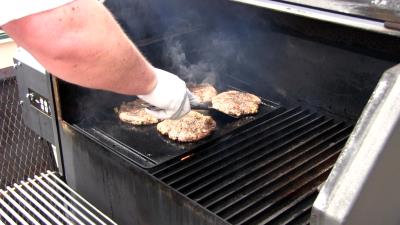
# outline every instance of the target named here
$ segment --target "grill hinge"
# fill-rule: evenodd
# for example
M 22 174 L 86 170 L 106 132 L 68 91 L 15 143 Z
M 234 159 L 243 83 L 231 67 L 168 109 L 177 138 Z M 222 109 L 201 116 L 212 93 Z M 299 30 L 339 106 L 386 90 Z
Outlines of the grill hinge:
M 388 21 L 384 23 L 385 28 L 396 30 L 400 31 L 400 23 L 398 22 L 394 22 Z

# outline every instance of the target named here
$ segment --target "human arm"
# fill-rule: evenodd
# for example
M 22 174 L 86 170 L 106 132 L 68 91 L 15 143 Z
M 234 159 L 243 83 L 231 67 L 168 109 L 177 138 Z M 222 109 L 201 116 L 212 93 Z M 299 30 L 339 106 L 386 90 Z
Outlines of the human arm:
M 103 5 L 95 0 L 77 0 L 63 6 L 24 17 L 10 22 L 2 26 L 3 30 L 16 41 L 18 45 L 26 49 L 49 71 L 63 80 L 86 87 L 106 90 L 129 95 L 146 94 L 153 90 L 156 84 L 154 68 L 140 53 L 130 40 L 126 36 L 112 16 Z
M 177 118 L 182 116 L 190 110 L 190 105 L 187 97 L 186 84 L 173 74 L 155 68 L 146 60 L 135 46 L 127 37 L 107 9 L 95 0 L 76 0 L 60 7 L 23 17 L 9 22 L 1 27 L 21 46 L 26 49 L 49 71 L 54 75 L 66 81 L 86 87 L 105 90 L 128 95 L 139 95 L 139 97 L 163 110 L 154 114 L 159 118 Z

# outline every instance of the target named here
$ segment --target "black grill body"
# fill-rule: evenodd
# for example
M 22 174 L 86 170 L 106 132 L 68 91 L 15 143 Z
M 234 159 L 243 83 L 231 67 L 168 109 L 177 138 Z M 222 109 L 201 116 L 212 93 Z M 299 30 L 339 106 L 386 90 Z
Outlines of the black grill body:
M 95 200 L 100 208 L 114 216 L 121 224 L 295 224 L 308 223 L 312 204 L 316 197 L 320 186 L 327 177 L 348 137 L 352 129 L 351 125 L 299 108 L 290 109 L 278 108 L 236 129 L 231 133 L 203 148 L 193 150 L 149 170 L 144 170 L 131 162 L 118 153 L 106 148 L 100 148 L 96 142 L 84 135 L 86 131 L 64 125 L 69 135 L 64 135 L 64 147 L 73 151 L 66 152 L 64 163 L 73 167 L 65 167 L 70 170 L 67 176 L 71 185 L 89 198 Z M 82 181 L 84 175 L 86 182 Z
M 349 136 L 356 121 L 383 72 L 398 62 L 399 38 L 371 32 L 226 1 L 121 1 L 105 2 L 129 35 L 153 64 L 177 74 L 187 81 L 193 82 L 212 81 L 219 91 L 237 89 L 252 92 L 264 99 L 259 114 L 228 123 L 218 122 L 218 130 L 211 136 L 197 143 L 183 144 L 172 142 L 156 133 L 154 126 L 141 128 L 126 126 L 117 120 L 113 109 L 133 97 L 86 89 L 59 81 L 54 84 L 65 178 L 68 184 L 120 224 L 288 224 L 308 224 L 312 205 Z

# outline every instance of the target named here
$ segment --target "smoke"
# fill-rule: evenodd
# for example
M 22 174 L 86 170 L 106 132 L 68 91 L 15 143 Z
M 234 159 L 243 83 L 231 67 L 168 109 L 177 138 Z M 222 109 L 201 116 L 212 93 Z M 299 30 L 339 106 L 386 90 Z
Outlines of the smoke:
M 194 63 L 189 60 L 181 42 L 177 40 L 172 40 L 167 42 L 166 49 L 166 56 L 171 63 L 171 67 L 170 69 L 176 73 L 187 82 L 192 83 L 206 83 L 215 84 L 217 75 L 216 69 L 214 65 L 202 59 L 199 61 Z
M 140 0 L 125 1 L 121 0 L 114 1 L 106 1 L 107 6 L 118 20 L 128 35 L 141 49 L 149 60 L 157 66 L 176 74 L 182 78 L 187 82 L 198 83 L 209 83 L 217 86 L 220 75 L 229 73 L 228 60 L 235 64 L 235 60 L 241 60 L 240 45 L 230 31 L 244 31 L 246 28 L 236 23 L 233 24 L 221 14 L 227 13 L 220 10 L 226 7 L 224 1 L 194 1 L 172 0 L 167 1 L 157 0 L 140 1 Z M 147 42 L 149 45 L 156 44 L 158 49 L 145 52 Z M 161 53 L 161 61 L 156 55 Z
M 229 30 L 217 29 L 208 29 L 207 27 L 189 34 L 185 37 L 178 37 L 167 39 L 164 44 L 162 61 L 164 62 L 165 69 L 176 74 L 189 83 L 208 83 L 220 88 L 220 79 L 223 77 L 229 76 L 236 71 L 232 71 L 232 66 L 241 64 L 245 61 L 243 52 L 238 51 L 242 46 L 241 41 L 235 36 L 230 34 Z

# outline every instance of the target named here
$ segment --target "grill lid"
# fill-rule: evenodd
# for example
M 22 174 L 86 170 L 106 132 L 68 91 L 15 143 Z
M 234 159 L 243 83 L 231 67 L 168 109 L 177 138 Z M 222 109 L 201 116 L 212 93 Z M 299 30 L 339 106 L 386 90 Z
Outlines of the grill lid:
M 314 8 L 318 8 L 330 11 L 334 11 L 339 13 L 357 16 L 376 20 L 385 21 L 400 22 L 400 2 L 397 0 L 285 0 L 281 2 L 287 2 L 310 7 Z M 259 0 L 262 1 L 269 1 L 267 0 Z
M 400 22 L 400 2 L 397 0 L 345 0 L 347 1 L 339 0 L 287 0 L 285 1 L 300 4 L 325 9 L 331 11 L 336 11 L 342 13 L 365 17 L 368 18 L 385 21 L 395 21 Z
M 306 0 L 289 0 L 285 1 L 265 0 L 231 0 L 246 4 L 253 5 L 269 9 L 288 13 L 300 16 L 324 21 L 379 33 L 389 34 L 395 36 L 400 36 L 400 3 L 396 0 L 350 0 L 346 1 L 338 0 L 314 0 L 310 1 Z

